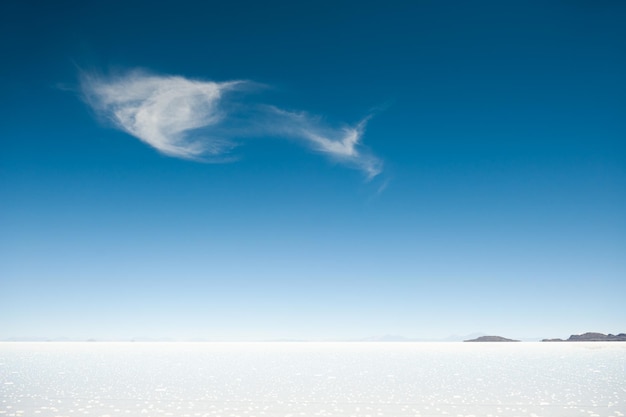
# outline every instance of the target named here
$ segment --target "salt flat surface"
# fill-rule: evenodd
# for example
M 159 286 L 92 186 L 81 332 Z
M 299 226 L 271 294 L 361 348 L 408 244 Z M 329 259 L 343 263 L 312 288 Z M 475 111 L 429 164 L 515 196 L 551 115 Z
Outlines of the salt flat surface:
M 11 416 L 178 416 L 183 417 L 296 416 L 560 416 L 567 417 L 624 416 L 626 412 L 626 343 L 248 343 L 9 343 L 0 343 L 0 417 Z

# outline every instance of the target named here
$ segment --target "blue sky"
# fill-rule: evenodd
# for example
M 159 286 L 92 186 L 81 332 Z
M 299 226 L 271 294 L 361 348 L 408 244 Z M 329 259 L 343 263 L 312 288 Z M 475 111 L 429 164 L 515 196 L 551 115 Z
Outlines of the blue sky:
M 519 337 L 563 337 L 584 331 L 623 332 L 626 315 L 621 304 L 626 287 L 626 6 L 619 1 L 477 2 L 242 2 L 27 2 L 9 1 L 0 6 L 1 90 L 0 165 L 0 339 L 16 336 L 123 338 L 142 336 L 220 340 L 297 339 L 348 339 L 387 334 L 432 338 L 477 332 Z

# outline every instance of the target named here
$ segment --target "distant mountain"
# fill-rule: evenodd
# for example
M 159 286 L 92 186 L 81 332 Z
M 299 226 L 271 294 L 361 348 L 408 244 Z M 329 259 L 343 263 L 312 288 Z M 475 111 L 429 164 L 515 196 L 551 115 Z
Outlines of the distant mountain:
M 486 334 L 482 332 L 477 332 L 473 333 L 462 336 L 455 334 L 442 339 L 438 339 L 437 341 L 448 342 L 461 342 L 469 339 L 473 339 L 478 338 L 482 336 L 486 336 Z
M 129 340 L 132 342 L 175 342 L 176 340 L 170 337 L 156 337 L 140 336 L 136 336 Z
M 383 335 L 381 336 L 373 336 L 361 339 L 358 341 L 373 342 L 405 342 L 416 341 L 415 339 L 411 339 L 403 336 L 397 335 Z
M 57 337 L 30 336 L 21 336 L 19 337 L 12 337 L 4 339 L 3 341 L 12 342 L 66 342 L 79 340 L 61 336 Z
M 519 342 L 519 340 L 515 340 L 506 338 L 499 336 L 483 336 L 473 339 L 463 341 L 465 342 Z
M 372 336 L 364 338 L 349 341 L 370 342 L 460 342 L 466 339 L 471 339 L 486 335 L 483 333 L 473 333 L 468 335 L 463 336 L 455 335 L 451 335 L 447 337 L 443 338 L 411 338 L 399 335 L 390 335 Z
M 579 335 L 571 335 L 567 340 L 559 339 L 544 339 L 541 341 L 546 342 L 594 342 L 599 341 L 603 342 L 610 341 L 626 341 L 626 333 L 621 333 L 616 335 L 591 332 L 589 332 Z

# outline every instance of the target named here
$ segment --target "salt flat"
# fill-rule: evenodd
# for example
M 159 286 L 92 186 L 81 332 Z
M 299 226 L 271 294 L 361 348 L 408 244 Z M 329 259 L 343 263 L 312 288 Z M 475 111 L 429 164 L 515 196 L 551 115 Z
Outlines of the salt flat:
M 626 343 L 222 343 L 30 343 L 0 342 L 0 416 L 195 416 L 472 416 L 624 416 L 626 412 Z

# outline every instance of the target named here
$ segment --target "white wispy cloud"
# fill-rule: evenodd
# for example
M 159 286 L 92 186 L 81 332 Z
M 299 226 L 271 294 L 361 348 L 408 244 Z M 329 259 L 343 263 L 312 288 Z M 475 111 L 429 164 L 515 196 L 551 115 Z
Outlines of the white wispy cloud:
M 182 158 L 209 161 L 225 160 L 238 141 L 253 136 L 281 136 L 302 142 L 315 151 L 325 154 L 337 161 L 362 170 L 370 179 L 382 172 L 382 161 L 366 150 L 361 141 L 369 117 L 352 126 L 331 127 L 320 118 L 304 112 L 288 111 L 277 107 L 245 100 L 235 93 L 250 89 L 256 84 L 249 81 L 214 82 L 188 79 L 180 76 L 161 76 L 139 71 L 132 71 L 118 76 L 99 76 L 84 73 L 81 79 L 81 90 L 86 101 L 99 115 L 109 120 L 116 127 L 141 140 L 166 155 Z
M 228 138 L 207 135 L 199 129 L 217 125 L 225 116 L 220 107 L 220 102 L 225 94 L 243 84 L 241 81 L 219 83 L 195 81 L 176 76 L 157 76 L 135 71 L 121 76 L 108 78 L 84 75 L 81 81 L 82 92 L 87 101 L 96 112 L 110 120 L 116 127 L 145 142 L 166 155 L 184 158 L 199 158 L 206 155 L 221 155 L 232 148 L 232 143 Z
M 372 178 L 382 172 L 382 161 L 369 152 L 362 146 L 361 141 L 369 116 L 354 126 L 345 126 L 338 128 L 332 128 L 323 123 L 321 118 L 312 116 L 304 112 L 290 112 L 274 107 L 269 107 L 266 116 L 269 120 L 273 118 L 277 121 L 273 124 L 275 133 L 307 142 L 312 149 L 325 154 L 338 161 L 358 168 L 365 172 L 368 178 Z

